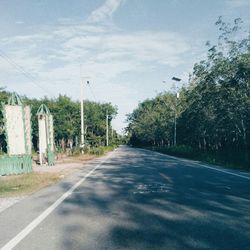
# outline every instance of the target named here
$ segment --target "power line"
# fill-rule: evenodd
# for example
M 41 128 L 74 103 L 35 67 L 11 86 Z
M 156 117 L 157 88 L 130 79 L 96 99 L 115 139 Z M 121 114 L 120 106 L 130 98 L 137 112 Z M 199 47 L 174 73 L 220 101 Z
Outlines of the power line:
M 19 65 L 0 50 L 0 57 L 1 57 L 14 67 L 17 71 L 22 74 L 33 83 L 33 84 L 41 89 L 48 94 L 52 94 L 52 93 L 40 85 L 34 77 L 27 72 L 26 72 L 24 68 Z
M 52 93 L 38 83 L 36 79 L 22 67 L 19 65 L 12 59 L 8 56 L 2 51 L 0 49 L 0 57 L 2 58 L 15 68 L 20 73 L 24 75 L 25 77 L 31 81 L 32 84 L 36 86 L 43 90 L 44 92 L 48 94 L 52 94 L 53 96 L 53 93 Z

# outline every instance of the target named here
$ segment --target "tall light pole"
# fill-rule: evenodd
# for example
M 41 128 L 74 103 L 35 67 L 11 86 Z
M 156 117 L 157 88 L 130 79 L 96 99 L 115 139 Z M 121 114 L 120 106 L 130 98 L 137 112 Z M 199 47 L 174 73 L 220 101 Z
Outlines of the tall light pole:
M 108 125 L 109 127 L 108 120 L 109 118 L 108 111 L 106 113 L 106 146 L 110 145 L 109 144 L 109 128 Z
M 81 82 L 81 87 L 80 85 L 81 91 L 81 144 L 80 146 L 82 150 L 82 154 L 84 153 L 85 139 L 84 121 L 84 80 L 82 77 Z M 89 81 L 86 81 L 87 84 L 89 84 Z
M 82 150 L 82 154 L 84 151 L 83 152 L 84 144 L 84 108 L 83 93 L 84 84 L 82 80 L 81 83 L 81 87 L 80 85 L 81 95 L 81 144 L 80 146 Z
M 179 94 L 176 87 L 176 82 L 178 82 L 182 81 L 181 80 L 181 79 L 176 77 L 172 77 L 172 80 L 175 81 L 174 85 L 175 97 L 175 108 L 174 123 L 174 146 L 176 146 L 177 130 L 176 128 L 177 126 L 176 122 L 177 118 L 177 99 L 179 98 Z

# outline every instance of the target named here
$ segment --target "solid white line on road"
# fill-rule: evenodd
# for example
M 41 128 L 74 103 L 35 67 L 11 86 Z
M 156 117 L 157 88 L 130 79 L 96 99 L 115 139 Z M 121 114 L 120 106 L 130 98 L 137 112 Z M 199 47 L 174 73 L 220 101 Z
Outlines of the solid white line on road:
M 19 243 L 30 233 L 49 215 L 69 196 L 73 193 L 73 191 L 83 183 L 94 171 L 110 158 L 113 154 L 112 152 L 108 157 L 107 157 L 100 163 L 96 166 L 81 179 L 65 193 L 48 208 L 41 214 L 35 219 L 18 234 L 13 238 L 5 245 L 0 249 L 2 250 L 8 250 L 12 249 Z
M 205 168 L 211 169 L 217 171 L 228 174 L 243 178 L 250 180 L 250 177 L 242 175 L 227 171 L 217 168 L 212 167 L 197 163 L 193 163 L 195 164 Z
M 192 161 L 193 160 L 184 159 L 172 156 L 158 152 L 154 151 L 151 151 L 152 152 L 160 155 L 163 156 L 174 159 L 179 161 L 183 162 L 187 163 L 186 162 L 196 165 L 198 165 L 198 166 L 210 169 L 220 172 L 235 176 L 246 179 L 250 180 L 250 177 L 248 176 L 247 176 L 240 174 L 235 173 L 221 169 L 215 167 L 211 167 L 203 164 Z M 149 151 L 151 150 L 140 149 L 142 150 Z

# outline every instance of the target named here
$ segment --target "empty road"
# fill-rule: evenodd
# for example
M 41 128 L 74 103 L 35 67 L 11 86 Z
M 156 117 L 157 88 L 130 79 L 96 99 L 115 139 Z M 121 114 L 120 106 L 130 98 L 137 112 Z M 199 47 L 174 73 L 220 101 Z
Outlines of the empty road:
M 178 159 L 149 151 L 122 146 L 105 158 L 99 159 L 89 163 L 86 167 L 57 184 L 42 190 L 28 197 L 0 213 L 0 249 L 65 249 L 240 249 L 250 249 L 250 176 L 236 171 L 225 170 L 185 160 Z

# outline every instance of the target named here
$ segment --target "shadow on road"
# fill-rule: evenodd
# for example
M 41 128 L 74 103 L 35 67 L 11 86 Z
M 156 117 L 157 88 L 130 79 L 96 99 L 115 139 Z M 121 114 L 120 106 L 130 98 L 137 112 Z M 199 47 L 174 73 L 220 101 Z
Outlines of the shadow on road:
M 116 157 L 103 164 L 88 180 L 82 187 L 76 190 L 70 198 L 66 200 L 64 204 L 58 212 L 61 219 L 65 221 L 64 236 L 62 247 L 68 249 L 198 249 L 249 249 L 250 243 L 250 181 L 232 176 L 215 172 L 196 166 L 186 166 L 181 163 L 170 158 L 142 150 L 134 150 L 130 148 L 122 148 L 118 152 Z M 68 219 L 72 223 L 67 223 Z

